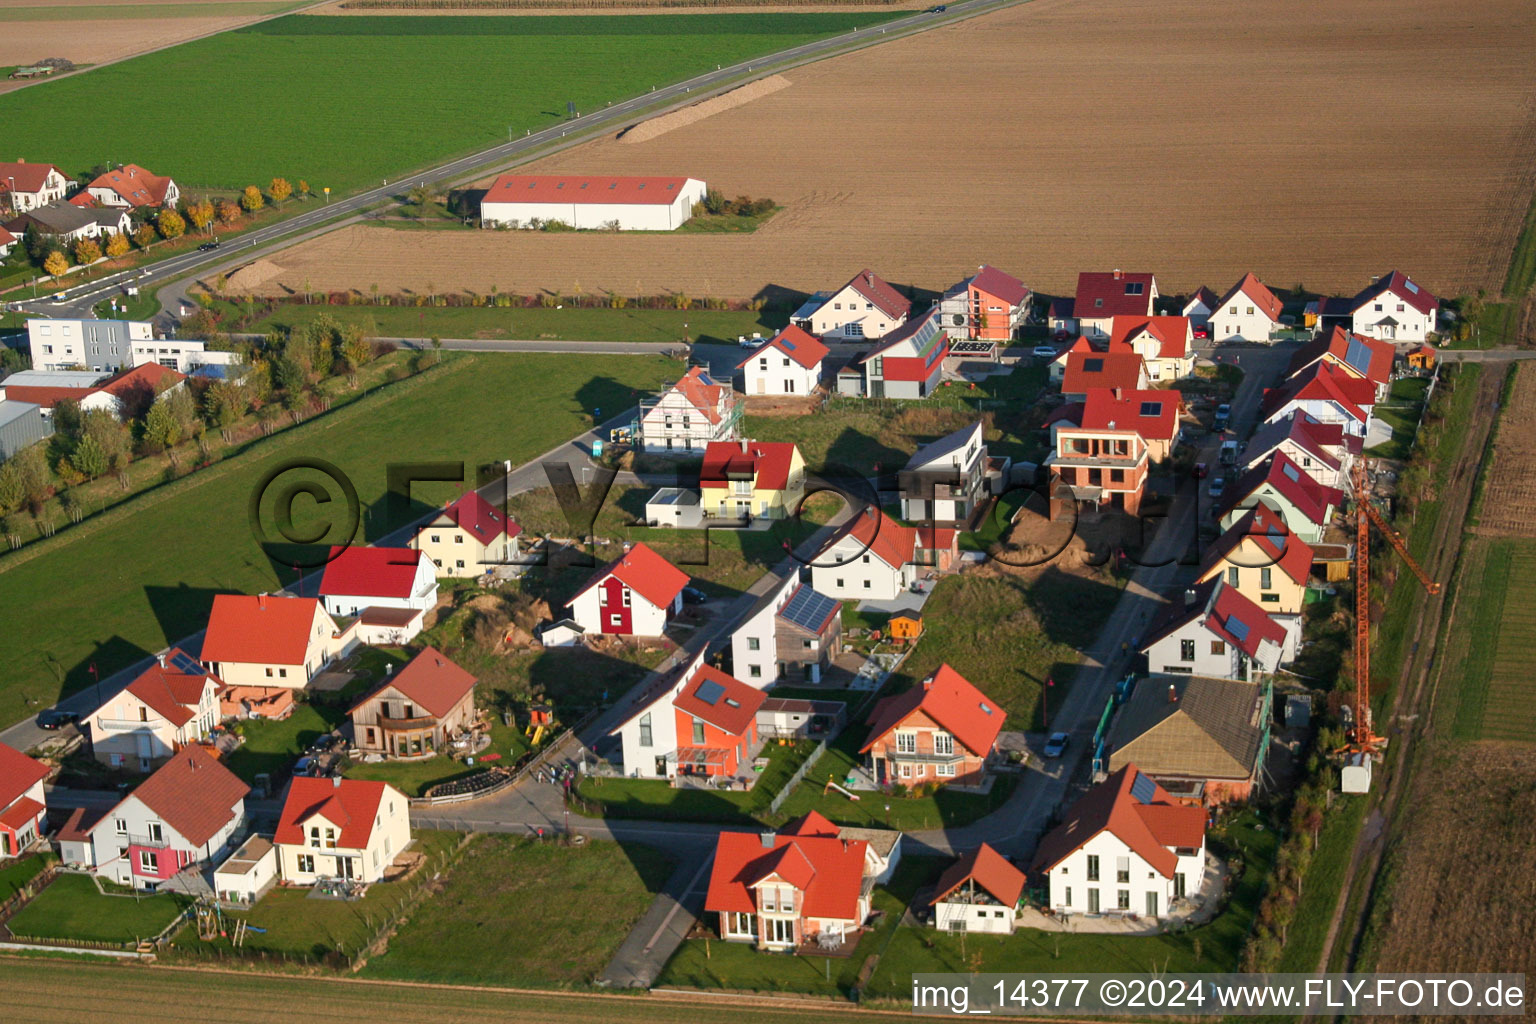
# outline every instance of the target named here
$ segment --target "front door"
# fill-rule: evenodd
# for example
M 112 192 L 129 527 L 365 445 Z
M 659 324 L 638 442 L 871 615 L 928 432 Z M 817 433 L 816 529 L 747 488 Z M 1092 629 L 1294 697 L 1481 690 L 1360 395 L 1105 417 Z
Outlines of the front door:
M 1098 914 L 1100 910 L 1099 889 L 1088 889 L 1088 914 Z
M 766 920 L 767 930 L 767 941 L 771 944 L 794 944 L 794 920 L 773 918 Z
M 335 858 L 336 862 L 336 875 L 341 878 L 350 880 L 355 877 L 354 872 L 354 860 L 350 857 L 343 857 L 339 856 Z

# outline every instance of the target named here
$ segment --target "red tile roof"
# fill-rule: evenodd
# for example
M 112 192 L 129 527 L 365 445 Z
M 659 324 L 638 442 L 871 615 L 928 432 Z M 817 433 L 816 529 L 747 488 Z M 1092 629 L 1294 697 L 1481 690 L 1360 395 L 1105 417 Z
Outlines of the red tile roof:
M 1200 286 L 1186 304 L 1186 308 L 1197 300 L 1208 310 L 1213 311 L 1217 308 L 1219 298 L 1212 290 L 1205 286 Z
M 705 906 L 709 912 L 758 912 L 751 886 L 776 871 L 803 893 L 796 906 L 800 917 L 853 921 L 858 915 L 867 845 L 863 840 L 845 841 L 834 836 L 761 835 L 756 833 L 722 832 L 718 838 Z M 792 847 L 794 854 L 780 852 Z
M 325 566 L 319 592 L 323 596 L 355 596 L 405 599 L 413 596 L 413 585 L 424 556 L 421 551 L 409 548 L 353 546 L 330 548 L 330 560 Z
M 970 287 L 1003 301 L 1012 308 L 1025 303 L 1032 291 L 1019 280 L 988 265 L 982 265 L 976 274 L 967 282 Z
M 308 649 L 316 614 L 326 615 L 318 599 L 272 595 L 239 595 L 221 594 L 215 596 L 200 657 L 204 664 L 226 662 L 284 665 L 303 665 Z
M 1079 428 L 1097 430 L 1134 430 L 1145 440 L 1172 440 L 1178 432 L 1179 407 L 1182 400 L 1180 392 L 1172 390 L 1128 390 L 1116 392 L 1106 388 L 1095 387 L 1087 390 Z
M 1274 455 L 1245 474 L 1239 480 L 1219 509 L 1222 517 L 1240 505 L 1266 484 L 1283 497 L 1310 521 L 1318 525 L 1326 525 L 1326 517 L 1329 507 L 1337 509 L 1342 501 L 1342 493 L 1339 489 L 1319 484 L 1286 454 L 1277 451 Z
M 68 175 L 55 165 L 44 163 L 10 162 L 0 162 L 0 192 L 9 192 L 13 181 L 17 192 L 36 193 L 44 188 L 49 170 L 56 170 L 68 181 Z
M 59 829 L 55 838 L 61 842 L 86 842 L 90 840 L 90 833 L 101 820 L 110 812 L 109 808 L 98 807 L 94 808 L 76 808 L 72 810 L 65 822 Z
M 721 393 L 730 391 L 727 387 L 715 383 L 708 377 L 705 367 L 692 367 L 670 390 L 677 391 L 712 424 L 719 423 L 722 417 L 719 408 Z
M 1436 297 L 1420 287 L 1406 275 L 1394 270 L 1389 272 L 1356 295 L 1351 305 L 1351 311 L 1355 311 L 1389 291 L 1395 294 L 1421 313 L 1428 315 L 1436 309 L 1438 304 Z
M 0 387 L 4 388 L 7 400 L 36 404 L 45 409 L 53 409 L 59 402 L 68 400 L 77 402 L 89 395 L 95 393 L 95 389 L 60 386 L 8 385 L 0 381 Z
M 443 519 L 471 533 L 483 543 L 489 543 L 503 534 L 514 539 L 522 533 L 522 527 L 509 519 L 476 491 L 471 490 L 447 505 L 435 522 L 440 524 Z
M 1096 319 L 1122 315 L 1147 315 L 1151 308 L 1155 277 L 1152 273 L 1126 273 L 1117 272 L 1084 272 L 1079 274 L 1074 303 L 1075 312 L 1078 318 Z M 1140 292 L 1128 291 L 1128 287 L 1141 286 Z
M 974 879 L 976 885 L 998 900 L 1002 905 L 1011 907 L 1018 903 L 1026 882 L 1026 875 L 990 846 L 985 843 L 964 855 L 942 873 L 935 887 L 930 906 L 940 903 L 968 880 Z
M 88 393 L 103 391 L 123 399 L 135 388 L 146 387 L 157 394 L 186 379 L 185 375 L 173 369 L 154 362 L 147 362 L 123 371 L 110 378 Z
M 812 810 L 801 816 L 786 823 L 780 832 L 785 835 L 810 836 L 836 836 L 840 833 L 838 827 L 816 811 Z
M 618 560 L 599 570 L 572 599 L 573 601 L 611 575 L 616 577 L 627 587 L 654 606 L 664 608 L 669 605 L 689 582 L 689 576 L 669 563 L 660 555 L 644 543 L 636 543 Z
M 743 735 L 752 723 L 767 694 L 707 665 L 702 665 L 689 679 L 673 701 L 674 708 L 711 724 L 733 736 Z M 704 698 L 713 694 L 713 700 Z
M 416 655 L 409 663 L 351 709 L 353 711 L 375 698 L 386 690 L 393 689 L 433 716 L 441 717 L 451 712 L 476 685 L 476 678 L 433 647 L 428 646 Z
M 0 814 L 0 825 L 14 832 L 24 827 L 37 818 L 45 809 L 42 803 L 30 797 L 22 797 L 14 802 Z
M 1000 707 L 947 664 L 942 664 L 935 672 L 918 684 L 900 694 L 883 699 L 876 704 L 870 715 L 871 729 L 860 753 L 869 751 L 878 741 L 916 712 L 920 711 L 949 732 L 971 753 L 982 757 L 990 752 L 1007 716 Z
M 238 813 L 236 807 L 250 791 L 249 786 L 200 746 L 190 745 L 181 749 L 126 798 L 137 800 L 152 811 L 192 846 L 202 846 Z
M 1268 641 L 1278 648 L 1283 646 L 1286 634 L 1284 628 L 1266 613 L 1260 605 L 1223 581 L 1219 584 L 1211 610 L 1204 623 L 1207 629 L 1239 649 L 1250 658 L 1257 658 L 1261 642 Z
M 4 228 L 0 226 L 0 246 L 4 246 L 9 245 L 17 241 L 16 237 Z
M 1352 376 L 1322 360 L 1308 367 L 1278 387 L 1266 392 L 1261 403 L 1260 418 L 1268 419 L 1293 401 L 1315 400 L 1331 402 L 1356 421 L 1365 422 L 1375 401 L 1375 385 L 1369 380 Z
M 1350 377 L 1363 377 L 1378 385 L 1389 383 L 1396 354 L 1395 346 L 1390 342 L 1354 333 L 1336 325 L 1328 334 L 1320 335 L 1297 352 L 1290 363 L 1288 375 L 1292 377 L 1320 360 L 1325 360 Z M 1350 362 L 1352 343 L 1356 353 L 1356 365 Z
M 158 660 L 126 686 L 126 690 L 175 727 L 179 727 L 194 718 L 208 681 L 212 679 L 217 686 L 218 681 L 206 672 L 200 672 L 194 675 L 183 672 L 175 667 L 173 656 L 186 653 L 179 648 L 172 648 L 166 653 L 163 664 Z
M 1104 352 L 1075 350 L 1068 356 L 1060 390 L 1065 394 L 1080 394 L 1095 388 L 1119 388 L 1125 390 L 1134 390 L 1142 383 L 1143 361 L 1141 355 L 1129 350 Z
M 138 165 L 128 164 L 118 169 L 110 171 L 98 177 L 89 184 L 87 188 L 111 189 L 132 207 L 155 206 L 163 205 L 172 179 L 152 174 Z
M 303 845 L 306 840 L 304 825 L 317 812 L 341 830 L 336 845 L 346 849 L 363 849 L 367 847 L 381 803 L 389 786 L 384 782 L 337 778 L 295 778 L 291 782 L 273 841 L 280 845 Z
M 1177 857 L 1170 847 L 1198 848 L 1203 842 L 1205 813 L 1201 807 L 1174 804 L 1167 792 L 1130 763 L 1085 793 L 1071 808 L 1066 819 L 1041 840 L 1034 862 L 1036 871 L 1049 871 L 1099 833 L 1109 831 L 1163 877 L 1171 878 L 1177 867 Z M 1131 793 L 1139 778 L 1151 783 L 1150 800 L 1144 803 Z
M 50 768 L 0 741 L 0 807 L 5 807 L 25 794 L 27 790 L 47 776 Z
M 779 332 L 760 349 L 749 354 L 736 365 L 740 369 L 770 349 L 777 350 L 804 368 L 813 369 L 823 361 L 829 353 L 828 347 L 815 337 L 797 326 L 790 325 Z
M 1251 301 L 1255 308 L 1273 322 L 1278 322 L 1284 304 L 1250 271 L 1212 307 L 1214 312 L 1227 305 L 1240 293 L 1244 295 Z
M 701 489 L 729 488 L 734 479 L 749 479 L 754 481 L 755 487 L 770 490 L 782 490 L 787 486 L 797 447 L 793 442 L 719 441 L 707 444 L 700 476 Z
M 1280 516 L 1265 504 L 1259 503 L 1240 518 L 1207 550 L 1201 564 L 1201 575 L 1205 576 L 1214 568 L 1227 561 L 1243 542 L 1251 539 L 1261 553 L 1261 560 L 1231 563 L 1241 568 L 1277 567 L 1295 582 L 1305 584 L 1309 577 L 1314 555 L 1312 547 L 1293 534 Z
M 689 179 L 681 176 L 603 176 L 502 174 L 492 183 L 482 201 L 486 203 L 524 203 L 666 205 L 677 199 Z
M 850 536 L 859 542 L 865 550 L 893 569 L 914 561 L 917 550 L 940 550 L 949 548 L 954 543 L 955 531 L 951 529 L 910 527 L 898 523 L 877 508 L 871 507 L 845 525 L 823 550 L 828 550 Z
M 1304 451 L 1330 469 L 1338 470 L 1342 462 L 1331 450 L 1343 446 L 1343 427 L 1339 423 L 1322 424 L 1298 409 L 1289 416 L 1263 425 L 1251 438 L 1245 455 L 1250 462 L 1267 455 L 1289 439 Z
M 879 310 L 894 319 L 898 319 L 910 313 L 911 302 L 892 286 L 866 267 L 843 287 L 853 289 Z
M 1111 322 L 1111 332 L 1110 351 L 1123 344 L 1128 346 L 1144 333 L 1159 343 L 1158 356 L 1167 359 L 1183 359 L 1190 354 L 1191 325 L 1186 316 L 1141 316 L 1115 316 Z

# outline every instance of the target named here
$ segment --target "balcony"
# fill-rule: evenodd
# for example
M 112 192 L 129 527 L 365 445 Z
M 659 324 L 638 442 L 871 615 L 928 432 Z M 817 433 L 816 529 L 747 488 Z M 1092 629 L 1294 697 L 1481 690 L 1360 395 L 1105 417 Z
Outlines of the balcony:
M 377 725 L 386 732 L 414 731 L 432 729 L 439 725 L 439 720 L 432 716 L 425 716 L 410 718 L 400 718 L 380 715 L 377 720 Z
M 118 719 L 100 718 L 95 720 L 95 724 L 105 733 L 127 733 L 139 731 L 152 731 L 157 725 L 164 724 L 160 721 L 146 721 L 134 719 Z

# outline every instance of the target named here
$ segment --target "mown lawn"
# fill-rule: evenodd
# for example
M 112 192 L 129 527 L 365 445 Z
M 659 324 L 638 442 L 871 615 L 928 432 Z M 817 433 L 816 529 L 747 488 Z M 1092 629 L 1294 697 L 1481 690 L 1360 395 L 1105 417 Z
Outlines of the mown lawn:
M 1371 449 L 1368 453 L 1374 457 L 1393 459 L 1405 459 L 1411 450 L 1429 382 L 1428 378 L 1408 377 L 1393 382 L 1387 399 L 1375 407 L 1374 414 L 1393 429 L 1389 440 Z
M 584 777 L 579 785 L 574 806 L 584 813 L 601 817 L 680 820 L 750 825 L 765 818 L 770 803 L 814 748 L 813 741 L 804 740 L 792 745 L 768 744 L 761 752 L 770 759 L 753 789 L 744 792 L 672 787 L 666 780 L 620 778 Z M 831 755 L 830 749 L 811 771 L 816 774 Z
M 471 482 L 478 465 L 508 459 L 518 464 L 591 426 L 592 410 L 619 411 L 681 370 L 676 362 L 661 358 L 477 354 L 447 356 L 442 366 L 263 442 L 237 457 L 0 560 L 0 607 L 7 608 L 7 628 L 0 632 L 0 654 L 10 667 L 0 688 L 0 722 L 13 721 L 66 693 L 90 685 L 92 663 L 104 675 L 204 626 L 214 593 L 266 591 L 295 579 L 280 548 L 270 557 L 248 526 L 248 507 L 262 475 L 300 457 L 331 462 L 351 479 L 360 499 L 362 538 L 372 541 L 462 491 L 463 483 L 414 484 L 409 503 L 385 501 L 387 465 L 395 461 L 462 460 Z M 327 506 L 295 502 L 297 527 L 312 527 L 315 509 L 334 513 L 338 536 L 344 502 L 335 499 Z M 283 473 L 279 486 L 311 480 L 339 500 L 341 490 L 331 478 L 302 469 Z M 78 615 L 81 597 L 90 600 L 92 615 Z M 59 585 L 64 579 L 88 581 L 81 587 Z
M 584 113 L 721 66 L 894 17 L 903 12 L 865 11 L 850 13 L 779 13 L 489 18 L 440 16 L 360 17 L 288 16 L 199 40 L 0 97 L 0 116 L 12 150 L 42 153 L 75 177 L 110 153 L 174 177 L 195 195 L 199 186 L 263 185 L 279 175 L 345 193 L 429 164 L 563 122 L 569 101 Z M 158 110 L 217 110 L 222 116 L 185 118 L 176 131 L 145 132 L 141 117 L 146 105 Z M 241 144 L 225 144 L 235 117 Z
M 539 987 L 588 985 L 596 978 L 676 866 L 671 856 L 646 845 L 592 842 L 578 848 L 500 835 L 479 836 L 454 867 L 439 892 L 414 912 L 390 941 L 387 952 L 370 960 L 362 976 L 423 982 Z
M 491 764 L 511 765 L 530 745 L 518 728 L 504 726 L 498 720 L 491 729 L 492 742 L 489 747 L 475 758 L 476 763 L 472 765 L 442 754 L 423 760 L 387 760 L 375 763 L 356 763 L 346 769 L 346 777 L 353 779 L 383 781 L 392 785 L 409 797 L 423 796 L 431 786 L 482 772 Z M 485 762 L 484 757 L 489 754 L 500 755 L 499 759 Z
M 247 782 L 253 782 L 257 774 L 268 773 L 275 788 L 279 785 L 301 753 L 318 739 L 346 720 L 345 711 L 337 707 L 310 703 L 299 703 L 286 719 L 278 720 L 253 719 L 236 724 L 245 741 L 226 758 L 226 766 Z
M 147 896 L 103 895 L 89 876 L 62 873 L 6 923 L 13 935 L 46 939 L 68 939 L 105 943 L 127 943 L 154 937 L 178 916 L 190 901 L 180 895 L 164 894 Z
M 36 854 L 17 859 L 11 859 L 0 863 L 0 903 L 7 899 L 44 870 L 56 858 L 49 854 Z

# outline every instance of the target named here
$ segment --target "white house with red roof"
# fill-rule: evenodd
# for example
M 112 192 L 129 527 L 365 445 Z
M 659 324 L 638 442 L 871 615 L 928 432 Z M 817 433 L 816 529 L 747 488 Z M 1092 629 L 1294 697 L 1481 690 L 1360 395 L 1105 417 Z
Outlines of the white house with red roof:
M 215 594 L 200 656 L 202 664 L 228 687 L 302 689 L 335 659 L 349 653 L 358 644 L 355 623 L 342 630 L 317 598 L 295 597 L 272 594 L 247 595 Z
M 1076 330 L 1081 334 L 1098 337 L 1109 336 L 1112 319 L 1116 316 L 1151 316 L 1155 313 L 1154 302 L 1159 295 L 1155 275 L 1150 273 L 1128 273 L 1117 269 L 1111 272 L 1084 272 L 1079 274 L 1070 320 L 1076 323 Z
M 938 387 L 943 375 L 944 360 L 950 353 L 949 338 L 940 325 L 940 315 L 936 308 L 924 316 L 912 319 L 883 337 L 879 345 L 860 359 L 856 368 L 861 374 L 861 392 L 865 397 L 914 399 L 925 398 Z
M 1194 368 L 1193 331 L 1189 318 L 1182 316 L 1116 316 L 1111 319 L 1109 349 L 1111 353 L 1124 349 L 1135 352 L 1143 360 L 1147 379 L 1152 382 L 1177 380 L 1189 376 Z
M 1424 342 L 1437 326 L 1438 299 L 1404 274 L 1394 270 L 1380 277 L 1354 297 L 1350 305 L 1350 314 L 1353 332 L 1382 340 L 1398 342 Z
M 1194 898 L 1202 888 L 1205 870 L 1205 809 L 1176 802 L 1153 778 L 1142 773 L 1134 764 L 1127 764 L 1085 793 L 1068 809 L 1064 820 L 1041 839 L 1031 870 L 1047 878 L 1049 907 L 1058 914 L 1112 914 L 1162 918 L 1178 901 Z
M 1299 616 L 1305 601 L 1305 593 L 1314 559 L 1314 551 L 1309 544 L 1292 534 L 1275 508 L 1260 501 L 1205 550 L 1196 580 L 1203 583 L 1220 577 L 1229 586 L 1237 589 L 1267 613 L 1278 618 L 1289 628 L 1284 618 Z
M 1147 388 L 1150 382 L 1146 362 L 1140 354 L 1127 345 L 1111 346 L 1106 352 L 1095 349 L 1085 336 L 1068 349 L 1064 359 L 1060 385 L 1063 396 L 1069 401 L 1083 401 L 1089 391 L 1096 389 L 1140 390 Z
M 44 782 L 51 768 L 0 742 L 0 860 L 18 856 L 43 837 L 46 826 L 46 808 Z
M 1252 272 L 1248 273 L 1219 299 L 1209 316 L 1212 340 L 1217 342 L 1232 341 L 1269 342 L 1274 332 L 1280 328 L 1283 303 Z
M 783 519 L 795 515 L 803 501 L 805 488 L 804 460 L 797 446 L 791 442 L 760 442 L 743 439 L 737 442 L 714 442 L 706 448 L 700 474 L 701 505 L 704 516 L 735 519 Z
M 1024 872 L 985 842 L 962 856 L 941 874 L 929 902 L 934 914 L 933 925 L 940 931 L 956 933 L 1012 934 L 1015 928 L 1027 879 Z
M 516 563 L 519 557 L 519 538 L 522 532 L 521 526 L 475 491 L 471 490 L 446 506 L 434 519 L 419 529 L 409 542 L 411 547 L 422 552 L 431 562 L 438 577 L 471 578 L 493 571 L 496 567 Z
M 1218 307 L 1219 296 L 1207 287 L 1201 286 L 1193 293 L 1180 310 L 1181 314 L 1189 319 L 1194 328 L 1208 328 L 1211 313 Z
M 337 778 L 293 778 L 272 840 L 278 851 L 280 877 L 288 884 L 309 885 L 328 879 L 342 879 L 367 884 L 379 881 L 397 856 L 411 844 L 409 802 L 400 791 L 384 782 Z
M 95 759 L 114 768 L 147 773 L 185 746 L 210 736 L 220 719 L 221 682 L 184 651 L 174 647 L 164 653 L 124 688 L 87 716 L 82 725 Z
M 907 322 L 911 307 L 910 300 L 866 267 L 840 288 L 829 293 L 818 292 L 792 315 L 791 323 L 828 342 L 857 342 L 883 338 Z
M 1184 589 L 1165 604 L 1149 626 L 1139 650 L 1147 657 L 1148 672 L 1164 674 L 1189 674 L 1224 679 L 1251 680 L 1259 673 L 1272 674 L 1295 657 L 1301 637 L 1299 616 L 1274 617 L 1219 575 Z
M 1070 509 L 1116 508 L 1137 515 L 1152 465 L 1170 458 L 1178 434 L 1180 393 L 1172 390 L 1128 390 L 1093 388 L 1088 391 L 1080 409 L 1061 417 L 1050 425 L 1053 449 L 1041 466 L 1051 474 L 1050 516 L 1058 519 Z
M 744 358 L 737 367 L 743 374 L 743 392 L 750 396 L 786 396 L 809 395 L 819 386 L 828 349 L 822 342 L 799 327 L 791 325 L 783 329 L 767 342 Z
M 867 875 L 869 841 L 825 833 L 815 822 L 806 825 L 806 834 L 723 832 L 718 835 L 705 904 L 706 912 L 718 915 L 719 936 L 728 941 L 749 942 L 764 950 L 785 951 L 813 942 L 820 948 L 833 951 L 858 940 L 869 913 L 872 881 Z
M 0 162 L 0 206 L 5 206 L 17 214 L 62 200 L 73 182 L 59 167 L 53 164 L 17 162 Z
M 621 558 L 599 570 L 570 601 L 571 617 L 586 633 L 662 637 L 666 623 L 682 609 L 682 593 L 690 578 L 643 542 L 630 546 Z
M 625 776 L 635 778 L 670 779 L 680 774 L 722 778 L 749 776 L 752 761 L 762 744 L 755 718 L 765 699 L 764 692 L 705 663 L 705 651 L 700 651 L 664 676 L 648 700 L 643 701 L 617 729 Z
M 1242 470 L 1247 471 L 1277 452 L 1283 452 L 1313 479 L 1322 485 L 1336 488 L 1345 486 L 1353 456 L 1341 425 L 1337 423 L 1324 424 L 1297 410 L 1286 417 L 1263 424 L 1251 437 L 1243 454 Z
M 919 582 L 926 572 L 947 571 L 958 557 L 958 535 L 955 529 L 905 526 L 890 518 L 877 508 L 871 507 L 845 524 L 811 562 L 812 589 L 832 599 L 892 601 Z
M 1370 380 L 1352 375 L 1327 362 L 1319 360 L 1264 394 L 1260 404 L 1259 417 L 1261 423 L 1271 423 L 1299 413 L 1325 424 L 1338 424 L 1347 435 L 1364 438 L 1380 431 L 1374 424 L 1372 412 L 1376 399 L 1376 386 Z
M 674 230 L 690 218 L 695 204 L 703 201 L 708 188 L 702 180 L 678 176 L 603 176 L 502 174 L 490 185 L 481 201 L 481 222 L 484 227 L 532 228 L 553 222 L 584 230 Z
M 640 443 L 644 451 L 651 454 L 693 454 L 702 452 L 711 442 L 739 439 L 739 421 L 743 411 L 731 386 L 712 377 L 704 367 L 692 367 L 682 378 L 655 397 L 641 400 L 639 425 Z
M 245 799 L 250 787 L 199 745 L 183 747 L 119 803 L 91 824 L 82 824 L 95 816 L 75 811 L 60 834 L 81 847 L 85 867 L 118 883 L 138 889 L 155 890 L 184 870 L 196 870 L 221 857 L 245 826 Z
M 425 614 L 437 604 L 438 586 L 435 563 L 420 550 L 413 548 L 353 546 L 331 548 L 331 560 L 325 564 L 319 592 L 326 611 L 334 617 L 358 617 L 363 620 L 359 634 L 360 642 L 408 643 L 421 630 Z M 381 628 L 391 635 L 376 641 L 371 635 Z M 380 612 L 400 613 L 391 616 Z
M 925 679 L 904 692 L 877 701 L 869 716 L 870 731 L 860 753 L 870 755 L 872 775 L 880 786 L 936 784 L 979 785 L 993 757 L 998 736 L 1007 717 L 1005 711 L 946 663 Z
M 0 227 L 0 259 L 10 255 L 18 241 L 17 237 L 3 227 Z
M 1019 280 L 989 265 L 982 265 L 976 273 L 946 290 L 939 302 L 942 325 L 951 340 L 990 343 L 985 349 L 973 347 L 964 350 L 967 355 L 995 355 L 997 346 L 1012 341 L 1029 318 L 1032 291 Z
M 86 194 L 102 206 L 139 209 L 160 207 L 175 208 L 181 195 L 180 189 L 171 178 L 154 174 L 135 164 L 127 164 L 98 176 L 86 186 Z
M 1375 386 L 1375 399 L 1379 401 L 1386 398 L 1390 388 L 1397 349 L 1393 343 L 1351 332 L 1336 325 L 1330 330 L 1322 332 L 1293 356 L 1286 376 L 1295 376 L 1318 364 L 1324 364 L 1348 376 L 1368 380 Z
M 1285 453 L 1277 453 L 1264 463 L 1257 465 L 1232 485 L 1216 511 L 1223 529 L 1231 528 L 1250 509 L 1262 502 L 1277 514 L 1290 532 L 1310 545 L 1322 542 L 1326 527 L 1342 504 L 1342 492 L 1337 488 L 1323 486 L 1311 478 Z

